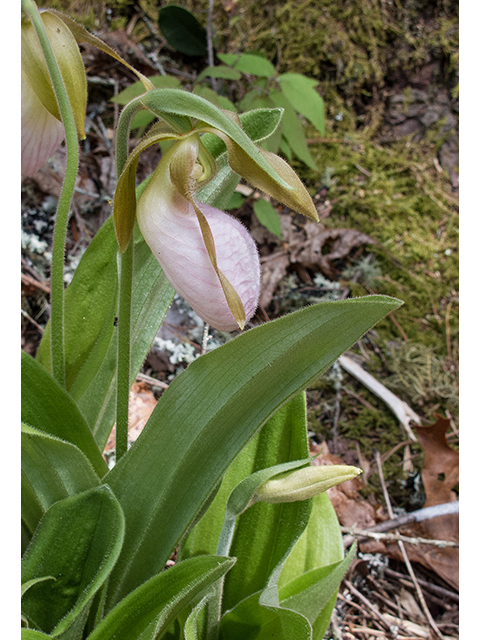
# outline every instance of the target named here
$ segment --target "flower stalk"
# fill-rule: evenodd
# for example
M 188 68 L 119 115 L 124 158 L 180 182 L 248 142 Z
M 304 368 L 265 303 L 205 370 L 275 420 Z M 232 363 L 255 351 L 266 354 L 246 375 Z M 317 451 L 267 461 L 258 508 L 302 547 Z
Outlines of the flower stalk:
M 22 0 L 21 7 L 30 18 L 40 43 L 51 79 L 64 129 L 67 151 L 67 160 L 64 180 L 57 208 L 53 238 L 51 282 L 51 351 L 52 373 L 54 377 L 61 385 L 65 386 L 64 306 L 64 268 L 65 246 L 69 212 L 79 165 L 79 153 L 76 123 L 60 70 L 38 9 L 33 0 Z

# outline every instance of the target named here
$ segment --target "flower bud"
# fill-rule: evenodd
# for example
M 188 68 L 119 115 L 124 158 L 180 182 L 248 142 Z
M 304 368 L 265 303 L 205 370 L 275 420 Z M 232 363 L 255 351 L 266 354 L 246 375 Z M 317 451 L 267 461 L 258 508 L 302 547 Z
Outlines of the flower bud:
M 355 466 L 341 465 L 324 465 L 322 466 L 311 466 L 290 472 L 276 479 L 272 479 L 261 485 L 254 496 L 254 500 L 269 503 L 279 503 L 301 501 L 315 496 L 342 482 L 355 478 L 363 471 Z
M 21 65 L 22 85 L 22 176 L 30 175 L 36 172 L 53 154 L 63 141 L 65 134 L 53 86 L 43 52 L 34 28 L 30 21 L 24 20 L 21 27 L 22 43 L 22 61 Z M 68 28 L 58 16 L 46 11 L 40 14 L 65 86 L 76 125 L 78 135 L 81 139 L 85 138 L 85 118 L 87 95 L 87 86 L 85 70 L 79 49 L 74 37 Z
M 158 260 L 166 276 L 176 290 L 191 306 L 200 317 L 214 328 L 223 331 L 232 331 L 239 328 L 239 321 L 234 317 L 219 276 L 226 279 L 238 296 L 243 306 L 245 321 L 252 317 L 256 309 L 260 290 L 260 264 L 255 242 L 247 230 L 238 220 L 211 206 L 185 198 L 171 182 L 170 167 L 175 150 L 171 149 L 173 153 L 166 152 L 137 204 L 137 219 L 142 235 Z M 216 269 L 209 253 L 195 207 L 201 212 L 210 230 L 216 255 Z M 193 173 L 198 168 L 194 164 Z

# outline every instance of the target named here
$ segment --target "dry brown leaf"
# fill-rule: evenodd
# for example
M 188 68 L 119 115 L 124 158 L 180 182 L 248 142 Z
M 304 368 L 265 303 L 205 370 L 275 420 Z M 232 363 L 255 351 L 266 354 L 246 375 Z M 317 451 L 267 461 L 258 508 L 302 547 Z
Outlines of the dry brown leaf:
M 133 443 L 139 436 L 156 405 L 157 401 L 151 389 L 146 383 L 135 381 L 132 386 L 129 397 L 129 413 L 128 440 L 129 444 Z M 115 449 L 115 425 L 105 445 L 104 454 Z
M 359 231 L 351 229 L 327 229 L 322 223 L 308 222 L 301 226 L 296 225 L 291 216 L 280 215 L 282 233 L 283 247 L 261 259 L 262 269 L 262 289 L 260 299 L 260 306 L 266 308 L 272 299 L 277 286 L 285 275 L 290 264 L 316 271 L 320 270 L 327 278 L 334 279 L 339 277 L 334 262 L 349 255 L 353 248 L 363 245 L 376 243 L 371 237 Z M 272 235 L 254 219 L 252 219 L 252 234 L 259 245 L 271 240 Z M 326 244 L 330 245 L 329 250 L 325 251 Z
M 452 491 L 459 481 L 459 453 L 448 445 L 445 435 L 450 425 L 450 421 L 434 414 L 437 419 L 436 424 L 429 426 L 420 426 L 416 427 L 417 436 L 425 454 L 424 464 L 422 470 L 422 479 L 426 494 L 426 500 L 425 507 L 437 505 L 457 499 L 456 493 L 452 495 Z
M 424 450 L 425 456 L 422 472 L 422 478 L 427 498 L 425 507 L 441 504 L 457 499 L 457 495 L 451 490 L 458 483 L 459 467 L 459 459 L 458 452 L 448 446 L 445 435 L 450 423 L 447 419 L 436 416 L 437 421 L 433 426 L 415 426 L 419 441 Z M 459 548 L 406 543 L 405 547 L 410 561 L 416 562 L 433 571 L 454 589 L 459 590 Z M 408 537 L 459 542 L 459 517 L 457 513 L 419 522 L 412 523 L 398 529 L 399 533 Z M 379 542 L 370 540 L 360 544 L 360 550 L 371 553 L 382 553 L 396 560 L 404 561 L 396 542 Z
M 319 267 L 326 277 L 333 278 L 337 277 L 338 273 L 334 265 L 334 260 L 342 259 L 349 255 L 352 249 L 359 246 L 367 244 L 374 244 L 375 242 L 371 237 L 364 233 L 353 229 L 326 229 L 317 223 L 313 223 L 307 222 L 304 227 L 304 231 L 306 235 L 306 240 L 303 246 L 291 254 L 291 261 L 300 263 L 307 268 L 312 268 Z M 324 246 L 328 243 L 331 243 L 331 247 L 328 253 L 323 253 Z

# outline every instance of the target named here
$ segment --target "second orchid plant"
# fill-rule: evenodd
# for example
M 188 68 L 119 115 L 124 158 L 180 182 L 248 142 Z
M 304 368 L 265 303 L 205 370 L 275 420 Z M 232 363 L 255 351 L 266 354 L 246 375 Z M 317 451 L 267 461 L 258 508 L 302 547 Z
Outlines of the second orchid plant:
M 377 321 L 400 305 L 399 300 L 378 296 L 318 304 L 242 332 L 228 343 L 197 359 L 166 389 L 136 443 L 128 450 L 128 405 L 130 389 L 177 290 L 208 325 L 227 332 L 250 327 L 258 301 L 261 279 L 259 258 L 253 238 L 240 222 L 222 211 L 241 177 L 293 210 L 317 220 L 316 210 L 304 185 L 285 161 L 260 147 L 279 125 L 282 109 L 258 109 L 239 116 L 221 110 L 201 97 L 176 89 L 157 89 L 139 73 L 146 91 L 123 108 L 116 133 L 117 182 L 112 215 L 103 225 L 82 258 L 71 284 L 63 291 L 63 263 L 68 213 L 78 166 L 78 138 L 83 138 L 87 82 L 77 42 L 89 42 L 119 59 L 114 51 L 63 14 L 48 9 L 39 13 L 33 0 L 22 0 L 22 170 L 27 176 L 36 171 L 66 138 L 67 170 L 56 219 L 52 267 L 52 316 L 35 359 L 22 352 L 22 639 L 152 640 L 158 638 L 194 640 L 286 638 L 303 640 L 323 638 L 336 599 L 336 591 L 355 551 L 344 557 L 339 525 L 325 490 L 360 473 L 348 466 L 314 466 L 309 458 L 304 390 Z M 136 167 L 142 151 L 165 140 L 171 142 L 153 174 L 141 186 L 136 184 Z M 129 147 L 131 119 L 144 108 L 158 119 L 134 149 Z M 110 470 L 101 454 L 114 425 L 116 429 L 116 463 Z

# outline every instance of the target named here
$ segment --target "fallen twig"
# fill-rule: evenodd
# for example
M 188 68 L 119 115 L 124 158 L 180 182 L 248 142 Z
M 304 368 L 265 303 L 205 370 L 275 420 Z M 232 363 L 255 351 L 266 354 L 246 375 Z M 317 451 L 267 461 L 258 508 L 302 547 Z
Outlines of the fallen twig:
M 144 382 L 150 385 L 151 386 L 155 386 L 163 389 L 167 389 L 169 385 L 159 380 L 145 374 L 139 372 L 136 377 L 136 380 Z
M 363 534 L 368 537 L 370 533 L 375 533 L 386 532 L 413 522 L 419 522 L 432 519 L 441 516 L 455 514 L 459 512 L 459 502 L 455 501 L 425 508 L 414 511 L 383 522 L 363 530 Z M 343 538 L 345 548 L 349 547 L 355 539 L 353 535 L 348 535 Z M 344 527 L 347 533 L 350 533 L 350 529 Z M 357 530 L 356 535 L 362 535 Z
M 458 542 L 443 540 L 436 540 L 418 537 L 411 537 L 395 533 L 374 532 L 376 531 L 358 529 L 354 527 L 348 527 L 340 526 L 342 533 L 348 533 L 354 536 L 368 537 L 379 540 L 402 541 L 413 545 L 428 544 L 440 547 L 453 547 L 458 548 L 459 546 Z
M 409 574 L 415 587 L 420 603 L 422 609 L 431 628 L 440 640 L 446 640 L 437 626 L 429 610 L 424 598 L 422 590 L 417 580 L 404 545 L 403 541 L 398 540 L 397 543 L 402 555 Z M 391 504 L 387 488 L 385 483 L 379 451 L 377 449 L 376 454 L 377 468 L 388 512 L 390 519 L 394 518 L 393 510 Z
M 392 626 L 380 611 L 359 591 L 352 585 L 350 581 L 344 579 L 344 583 L 352 595 L 354 595 L 361 602 L 372 612 L 374 616 L 387 630 L 390 633 L 395 637 L 395 631 Z
M 417 582 L 423 587 L 431 592 L 440 596 L 449 598 L 458 603 L 459 601 L 459 595 L 456 593 L 447 589 L 421 579 L 417 577 Z M 386 577 L 387 576 L 392 577 L 407 583 L 411 583 L 410 577 L 406 575 L 393 570 L 386 566 L 383 570 Z

